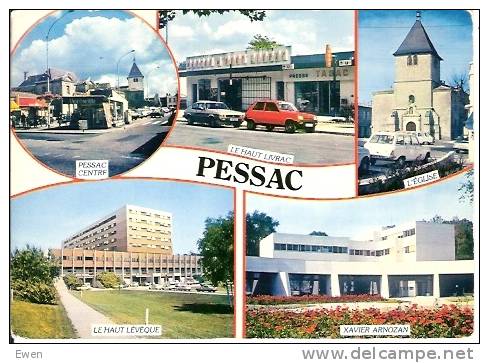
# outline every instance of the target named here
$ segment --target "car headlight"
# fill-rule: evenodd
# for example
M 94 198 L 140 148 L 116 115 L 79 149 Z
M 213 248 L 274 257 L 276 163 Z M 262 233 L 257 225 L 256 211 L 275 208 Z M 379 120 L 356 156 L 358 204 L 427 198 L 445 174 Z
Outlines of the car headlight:
M 299 115 L 298 118 L 299 121 L 303 121 L 304 117 L 301 115 Z

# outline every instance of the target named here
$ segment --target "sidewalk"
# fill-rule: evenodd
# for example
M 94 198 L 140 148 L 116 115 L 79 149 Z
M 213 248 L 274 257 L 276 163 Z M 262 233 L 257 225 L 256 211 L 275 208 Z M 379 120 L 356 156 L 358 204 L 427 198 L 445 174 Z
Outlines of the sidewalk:
M 62 279 L 59 279 L 55 284 L 56 289 L 58 292 L 61 301 L 73 326 L 76 331 L 79 338 L 88 339 L 96 338 L 91 336 L 91 324 L 114 324 L 109 319 L 72 295 L 71 295 Z M 95 337 L 99 339 L 101 337 Z

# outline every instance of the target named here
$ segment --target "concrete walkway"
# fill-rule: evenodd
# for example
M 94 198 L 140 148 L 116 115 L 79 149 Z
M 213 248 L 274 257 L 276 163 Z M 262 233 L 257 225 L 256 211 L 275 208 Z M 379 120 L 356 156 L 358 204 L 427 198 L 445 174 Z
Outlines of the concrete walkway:
M 91 324 L 115 324 L 109 319 L 72 295 L 68 290 L 63 280 L 59 278 L 55 285 L 56 289 L 58 292 L 61 301 L 73 326 L 76 331 L 79 338 L 87 339 L 91 339 L 95 338 L 100 339 L 100 337 L 91 337 Z

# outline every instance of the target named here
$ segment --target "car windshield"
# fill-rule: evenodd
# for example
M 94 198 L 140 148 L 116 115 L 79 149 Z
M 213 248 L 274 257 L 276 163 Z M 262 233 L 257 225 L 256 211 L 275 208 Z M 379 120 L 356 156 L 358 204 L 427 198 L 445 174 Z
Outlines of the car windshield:
M 207 109 L 229 109 L 226 104 L 221 102 L 216 102 L 218 103 L 211 103 L 207 104 Z
M 298 111 L 296 107 L 292 104 L 287 102 L 281 102 L 280 101 L 279 106 L 281 110 L 292 111 Z
M 373 135 L 369 141 L 370 143 L 387 144 L 392 144 L 394 139 L 395 138 L 391 135 L 379 135 L 375 134 L 377 135 Z

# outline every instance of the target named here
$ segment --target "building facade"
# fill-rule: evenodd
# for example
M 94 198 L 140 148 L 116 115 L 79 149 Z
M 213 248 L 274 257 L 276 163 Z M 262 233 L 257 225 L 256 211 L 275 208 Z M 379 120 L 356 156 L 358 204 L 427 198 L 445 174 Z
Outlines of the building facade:
M 129 73 L 127 77 L 128 85 L 125 87 L 119 87 L 123 91 L 128 102 L 129 108 L 134 109 L 143 107 L 145 105 L 144 88 L 144 76 L 137 65 L 134 61 Z
M 361 138 L 368 138 L 371 136 L 372 120 L 372 108 L 371 106 L 363 105 L 358 105 L 358 137 Z
M 168 212 L 150 209 L 137 206 L 126 205 L 98 220 L 69 237 L 62 243 L 63 249 L 73 249 L 115 251 L 141 253 L 156 253 L 166 255 L 173 255 L 172 234 L 172 215 Z
M 268 50 L 249 50 L 187 57 L 185 62 L 179 65 L 182 88 L 187 96 L 187 105 L 201 100 L 222 101 L 235 110 L 244 111 L 254 102 L 261 99 L 274 99 L 292 102 L 302 110 L 320 115 L 338 115 L 352 107 L 354 100 L 354 52 L 345 52 L 329 53 L 330 61 L 326 54 L 292 55 L 292 47 L 282 46 Z
M 361 240 L 354 240 L 348 237 L 315 236 L 274 233 L 260 241 L 259 257 L 247 256 L 247 293 L 258 295 L 296 295 L 313 294 L 337 296 L 351 294 L 378 294 L 384 297 L 445 296 L 459 295 L 473 292 L 474 278 L 474 261 L 458 261 L 455 257 L 455 234 L 453 225 L 422 222 L 415 222 L 400 226 L 391 226 L 372 233 L 372 238 Z
M 96 281 L 97 275 L 103 272 L 112 272 L 118 275 L 127 283 L 134 282 L 142 283 L 147 282 L 157 284 L 162 284 L 177 281 L 184 281 L 202 275 L 201 257 L 196 255 L 170 255 L 159 252 L 120 252 L 113 250 L 90 250 L 74 248 L 50 249 L 50 255 L 60 267 L 61 276 L 71 273 L 75 275 L 85 283 L 92 283 Z
M 440 78 L 440 64 L 442 60 L 425 30 L 419 16 L 404 40 L 394 54 L 395 62 L 395 77 L 393 89 L 374 92 L 372 103 L 372 121 L 373 131 L 417 131 L 428 132 L 437 139 L 452 140 L 463 134 L 463 125 L 466 119 L 466 111 L 464 107 L 468 102 L 468 96 L 462 89 L 446 85 Z

